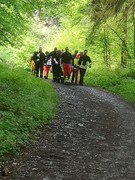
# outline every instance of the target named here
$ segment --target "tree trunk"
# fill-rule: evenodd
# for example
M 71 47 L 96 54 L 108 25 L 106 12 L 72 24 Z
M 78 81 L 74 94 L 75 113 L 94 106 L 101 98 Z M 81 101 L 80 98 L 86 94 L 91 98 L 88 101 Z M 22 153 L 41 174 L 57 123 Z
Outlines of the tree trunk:
M 104 60 L 106 65 L 107 63 L 107 47 L 106 36 L 106 32 L 104 28 Z
M 127 18 L 128 12 L 126 6 L 123 10 L 123 14 L 122 18 L 123 16 L 122 30 L 122 42 L 121 57 L 121 64 L 124 68 L 126 66 L 127 62 Z
M 111 60 L 111 59 L 110 54 L 111 56 L 110 49 L 109 38 L 107 32 L 106 34 L 106 29 L 104 29 L 104 61 L 107 66 L 110 67 L 111 62 L 110 64 Z

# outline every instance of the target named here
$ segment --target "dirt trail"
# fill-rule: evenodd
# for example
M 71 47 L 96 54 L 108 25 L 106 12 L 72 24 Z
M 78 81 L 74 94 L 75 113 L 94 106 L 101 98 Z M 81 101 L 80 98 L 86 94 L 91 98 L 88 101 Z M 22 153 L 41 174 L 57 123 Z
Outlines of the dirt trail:
M 50 125 L 46 126 L 40 137 L 37 137 L 37 141 L 29 146 L 28 148 L 24 149 L 9 161 L 11 174 L 4 178 L 0 177 L 0 179 L 21 180 L 135 180 L 135 106 L 125 102 L 115 95 L 95 88 L 83 86 L 76 86 L 57 84 L 54 85 L 60 96 L 61 102 L 59 106 L 59 112 L 55 119 L 52 121 Z

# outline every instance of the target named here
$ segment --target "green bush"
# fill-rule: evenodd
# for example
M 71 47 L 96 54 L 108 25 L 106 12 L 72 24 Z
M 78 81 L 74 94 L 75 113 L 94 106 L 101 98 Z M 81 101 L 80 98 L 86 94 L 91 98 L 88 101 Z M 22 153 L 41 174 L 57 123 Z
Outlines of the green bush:
M 135 69 L 131 69 L 125 76 L 125 77 L 129 77 L 130 78 L 135 79 Z

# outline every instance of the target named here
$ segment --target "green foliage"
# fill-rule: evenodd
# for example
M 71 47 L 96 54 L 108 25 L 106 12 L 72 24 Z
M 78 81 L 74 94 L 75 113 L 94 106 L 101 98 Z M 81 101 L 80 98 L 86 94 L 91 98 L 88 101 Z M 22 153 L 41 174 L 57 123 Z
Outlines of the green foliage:
M 126 78 L 130 78 L 135 79 L 135 69 L 130 69 L 130 70 L 125 76 Z
M 20 41 L 22 42 L 17 42 L 17 44 L 16 46 L 12 46 L 9 44 L 8 44 L 4 46 L 0 46 L 0 59 L 2 62 L 7 64 L 8 66 L 13 68 L 18 67 L 26 68 L 28 67 L 30 58 L 34 51 L 38 50 L 39 46 L 42 46 L 44 52 L 50 50 L 48 51 L 52 51 L 54 47 L 53 45 L 53 41 L 54 39 L 57 35 L 58 31 L 58 27 L 54 25 L 53 25 L 50 27 L 44 26 L 44 21 L 41 21 L 37 16 L 36 20 L 31 20 L 31 24 L 29 26 L 29 30 L 24 36 L 23 34 L 20 36 L 22 40 Z
M 87 74 L 85 78 L 85 83 L 91 85 L 98 86 L 112 91 L 118 93 L 125 98 L 135 102 L 135 74 L 133 57 L 134 49 L 133 39 L 134 35 L 133 28 L 132 10 L 134 4 L 134 0 L 129 1 L 123 0 L 99 0 L 84 0 L 80 1 L 76 0 L 38 0 L 22 0 L 24 1 L 16 0 L 13 1 L 9 0 L 4 1 L 0 0 L 0 30 L 1 34 L 0 43 L 0 60 L 1 61 L 8 66 L 0 64 L 0 143 L 0 155 L 7 151 L 11 151 L 15 150 L 17 144 L 25 142 L 32 132 L 34 128 L 44 123 L 55 115 L 58 98 L 51 85 L 41 79 L 37 79 L 19 68 L 28 68 L 28 62 L 33 51 L 37 50 L 39 46 L 43 46 L 43 51 L 52 51 L 56 45 L 59 49 L 63 49 L 68 45 L 71 53 L 76 49 L 82 50 L 87 48 L 93 63 L 92 65 L 92 69 L 87 70 Z M 127 23 L 128 35 L 126 47 L 131 58 L 128 61 L 128 68 L 123 69 L 118 68 L 121 60 L 122 28 L 123 19 L 122 16 L 124 10 L 123 6 L 128 9 L 128 16 Z M 107 68 L 104 59 L 105 44 L 106 42 L 109 49 L 110 60 L 109 64 L 111 66 Z M 16 67 L 18 70 L 12 70 Z
M 7 67 L 0 64 L 0 75 L 1 79 L 0 84 L 0 143 L 0 154 L 3 154 L 4 152 L 11 151 L 15 150 L 17 144 L 24 143 L 28 139 L 34 128 L 47 122 L 48 120 L 53 118 L 56 112 L 58 100 L 58 97 L 53 89 L 52 85 L 48 84 L 47 82 L 37 78 L 37 79 L 30 74 L 25 71 L 20 69 L 16 70 L 12 70 Z
M 74 52 L 75 49 L 81 50 L 85 48 L 85 41 L 83 37 L 84 37 L 84 32 L 80 31 L 83 29 L 78 30 L 78 26 L 75 26 L 71 28 L 70 26 L 71 25 L 67 23 L 67 25 L 65 29 L 60 30 L 58 34 L 57 35 L 59 38 L 56 37 L 56 39 L 53 43 L 52 45 L 55 47 L 56 46 L 61 49 L 64 49 L 67 45 L 72 53 L 73 52 Z
M 97 68 L 89 69 L 88 68 L 87 73 L 85 78 L 85 82 L 86 84 L 95 86 L 105 88 L 103 89 L 107 89 L 111 91 L 119 94 L 126 99 L 131 100 L 129 101 L 135 102 L 135 90 L 134 92 L 135 86 L 135 70 L 131 70 L 126 68 L 127 69 L 122 69 L 120 68 L 112 70 L 110 68 L 106 68 L 102 67 L 102 68 L 95 69 Z
M 11 47 L 11 45 L 7 45 L 5 46 L 0 46 L 0 58 L 3 63 L 7 64 L 10 68 L 21 67 L 26 68 L 28 63 L 27 60 L 28 62 L 28 58 L 24 58 L 24 56 L 27 56 L 27 51 L 21 53 L 23 47 L 20 49 L 14 48 L 16 47 Z M 30 57 L 30 54 L 29 55 Z
M 1 21 L 0 27 L 1 37 L 0 41 L 0 45 L 4 45 L 7 43 L 9 43 L 13 45 L 16 45 L 17 41 L 20 40 L 22 34 L 24 34 L 27 32 L 28 28 L 29 21 L 30 17 L 37 16 L 37 12 L 40 12 L 44 5 L 45 1 L 43 0 L 35 1 L 37 0 L 28 0 L 30 1 L 24 0 L 23 1 L 17 0 L 13 0 L 15 1 L 8 0 L 4 1 L 0 0 L 0 23 Z M 51 0 L 47 0 L 46 2 L 48 6 L 51 2 Z
M 89 17 L 90 20 L 91 18 L 91 23 L 89 23 L 89 27 L 86 36 L 86 44 L 92 47 L 94 43 L 98 43 L 100 46 L 105 48 L 104 42 L 106 37 L 105 37 L 102 32 L 102 41 L 97 41 L 97 36 L 99 40 L 99 35 L 100 35 L 103 29 L 109 33 L 108 36 L 111 41 L 107 45 L 107 49 L 109 46 L 110 50 L 110 54 L 111 58 L 113 61 L 119 59 L 119 61 L 121 60 L 122 50 L 124 50 L 124 54 L 123 57 L 127 64 L 128 62 L 132 60 L 133 62 L 134 58 L 134 46 L 135 46 L 133 42 L 134 35 L 133 28 L 133 17 L 134 9 L 133 11 L 134 2 L 133 0 L 129 1 L 125 0 L 115 0 L 117 1 L 111 0 L 105 0 L 107 1 L 102 0 L 100 1 L 90 0 L 90 5 L 87 4 L 87 8 L 90 13 L 88 13 Z M 116 58 L 113 57 L 114 54 L 116 54 Z M 102 52 L 101 56 L 105 55 Z
M 119 86 L 115 86 L 111 88 L 110 89 L 110 90 L 118 94 L 119 94 L 124 98 L 130 101 L 135 103 L 135 79 L 124 79 L 121 84 L 117 85 Z
M 87 0 L 80 1 L 74 0 L 76 1 L 71 0 L 69 1 L 65 1 L 65 3 L 64 4 L 60 6 L 61 12 L 59 16 L 59 26 L 55 27 L 58 29 L 53 34 L 53 39 L 50 44 L 52 48 L 56 46 L 57 47 L 61 49 L 64 49 L 67 45 L 69 48 L 71 52 L 72 50 L 72 52 L 76 49 L 81 50 L 85 48 L 85 42 L 86 30 L 84 21 L 82 20 L 84 17 L 84 11 L 86 4 Z M 66 6 L 63 5 L 66 4 Z

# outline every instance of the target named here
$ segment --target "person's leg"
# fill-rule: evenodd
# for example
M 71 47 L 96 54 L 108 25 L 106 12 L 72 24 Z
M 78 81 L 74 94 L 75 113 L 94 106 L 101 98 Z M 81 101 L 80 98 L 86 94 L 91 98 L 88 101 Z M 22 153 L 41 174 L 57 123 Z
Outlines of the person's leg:
M 80 79 L 79 84 L 82 85 L 83 85 L 84 72 L 84 69 L 80 68 Z
M 60 81 L 59 70 L 59 65 L 58 64 L 54 67 L 56 68 L 56 73 L 55 71 L 56 75 L 55 73 L 56 77 L 56 81 L 59 82 Z
M 37 78 L 39 75 L 39 64 L 37 62 L 35 65 L 35 74 Z
M 63 70 L 64 78 L 66 78 L 66 67 L 64 63 L 63 63 L 62 67 L 63 65 Z
M 78 80 L 78 74 L 79 70 L 77 68 L 75 75 L 75 84 L 77 84 Z
M 80 67 L 80 77 L 79 84 L 83 83 L 82 82 L 82 69 Z
M 64 75 L 63 70 L 60 66 L 59 72 L 60 70 L 60 82 L 63 83 L 64 83 Z
M 43 69 L 44 74 L 44 78 L 46 78 L 47 68 L 46 64 L 44 64 Z
M 31 69 L 34 75 L 35 68 L 35 64 L 34 61 L 31 61 Z
M 48 79 L 48 75 L 50 70 L 50 66 L 47 66 L 46 72 L 46 76 Z
M 73 70 L 72 72 L 72 77 L 71 82 L 74 83 L 75 72 Z
M 55 65 L 52 65 L 53 75 L 53 81 L 56 81 L 57 72 L 56 67 Z
M 82 85 L 83 85 L 83 81 L 86 70 L 87 69 L 82 69 L 81 67 L 80 72 L 80 80 L 79 84 Z
M 67 64 L 63 63 L 63 67 L 64 75 L 64 80 L 66 80 L 66 78 L 68 75 L 68 73 Z
M 40 78 L 44 77 L 43 76 L 43 64 L 40 64 Z
M 70 64 L 67 64 L 67 73 L 68 81 L 70 78 L 71 72 L 71 68 Z
M 34 64 L 33 70 L 33 74 L 36 75 L 36 65 Z

